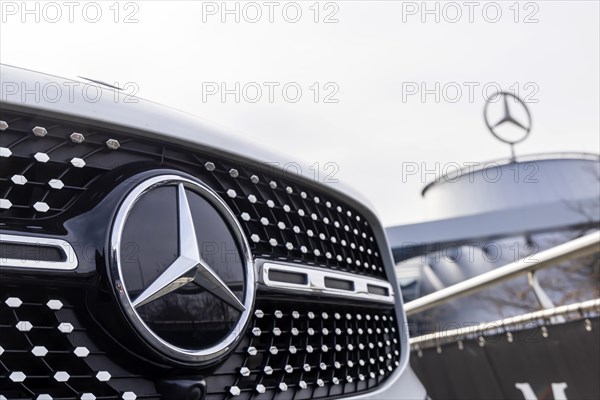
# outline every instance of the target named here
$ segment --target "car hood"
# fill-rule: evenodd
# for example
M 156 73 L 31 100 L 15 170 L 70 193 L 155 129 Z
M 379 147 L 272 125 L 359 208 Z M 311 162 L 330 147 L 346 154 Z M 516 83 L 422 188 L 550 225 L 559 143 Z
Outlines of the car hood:
M 34 109 L 37 113 L 52 114 L 63 114 L 91 122 L 96 121 L 148 135 L 154 136 L 184 145 L 201 145 L 218 151 L 253 160 L 260 163 L 268 163 L 280 169 L 291 163 L 301 166 L 301 176 L 308 180 L 314 180 L 314 170 L 307 165 L 292 158 L 271 152 L 251 142 L 230 134 L 227 130 L 190 114 L 130 95 L 114 88 L 90 81 L 60 77 L 0 63 L 0 82 L 1 86 L 0 101 L 7 106 L 21 107 Z M 373 207 L 366 198 L 345 184 L 338 183 L 320 183 L 330 190 L 352 198 L 374 213 Z M 318 176 L 327 176 L 324 171 Z

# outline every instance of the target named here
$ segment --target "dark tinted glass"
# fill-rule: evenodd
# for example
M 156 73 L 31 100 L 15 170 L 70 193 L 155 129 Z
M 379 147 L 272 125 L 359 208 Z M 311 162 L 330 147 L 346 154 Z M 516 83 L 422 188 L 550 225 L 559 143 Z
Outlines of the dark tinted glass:
M 178 255 L 177 212 L 176 187 L 161 187 L 151 191 L 139 198 L 128 216 L 122 236 L 121 251 L 121 261 L 123 277 L 129 294 L 133 301 L 142 290 L 147 287 L 175 261 Z
M 130 297 L 132 301 L 175 261 L 179 254 L 177 195 L 176 187 L 161 187 L 148 192 L 135 204 L 126 222 L 121 246 L 123 274 Z M 136 309 L 149 328 L 168 343 L 187 349 L 201 349 L 217 344 L 235 327 L 241 313 L 215 296 L 206 288 L 192 282 L 174 291 Z M 222 216 L 210 203 L 197 193 L 187 190 L 186 192 L 193 218 L 199 249 L 204 260 L 242 302 L 244 297 L 244 262 L 235 239 Z

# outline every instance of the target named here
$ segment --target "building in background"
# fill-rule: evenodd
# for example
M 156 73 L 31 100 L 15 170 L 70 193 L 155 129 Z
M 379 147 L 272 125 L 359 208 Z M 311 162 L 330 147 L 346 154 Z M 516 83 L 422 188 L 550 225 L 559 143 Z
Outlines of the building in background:
M 442 176 L 425 187 L 422 193 L 431 221 L 415 224 L 391 227 L 387 231 L 393 251 L 397 276 L 402 287 L 405 302 L 428 294 L 525 257 L 535 258 L 535 253 L 572 239 L 598 228 L 600 211 L 600 156 L 591 154 L 547 154 L 483 163 L 481 168 L 466 170 L 451 176 Z M 525 276 L 472 296 L 468 297 L 419 315 L 419 319 L 412 322 L 413 333 L 443 329 L 442 323 L 491 321 L 539 309 L 540 305 L 534 290 Z M 599 272 L 597 259 L 591 258 L 589 263 L 578 262 L 558 266 L 536 274 L 543 290 L 553 305 L 561 305 L 598 297 Z
M 593 255 L 560 263 L 483 289 L 474 294 L 447 301 L 436 307 L 410 315 L 408 321 L 411 334 L 411 364 L 432 399 L 483 398 L 513 398 L 531 400 L 547 398 L 550 392 L 555 399 L 599 398 L 600 394 L 597 378 L 600 374 L 600 319 L 600 258 L 597 250 Z M 511 94 L 499 93 L 502 114 L 493 125 L 486 106 L 486 124 L 495 137 L 511 145 L 510 159 L 485 162 L 478 166 L 444 175 L 425 186 L 422 193 L 429 221 L 421 223 L 389 227 L 387 232 L 396 264 L 396 273 L 406 303 L 519 260 L 534 263 L 539 252 L 600 229 L 600 156 L 596 154 L 564 153 L 515 157 L 514 145 L 527 137 L 531 128 L 531 118 L 525 104 Z M 498 130 L 507 124 L 522 131 L 521 136 L 509 138 Z M 541 319 L 538 310 L 546 310 L 554 316 Z M 568 312 L 557 312 L 562 305 L 569 305 Z

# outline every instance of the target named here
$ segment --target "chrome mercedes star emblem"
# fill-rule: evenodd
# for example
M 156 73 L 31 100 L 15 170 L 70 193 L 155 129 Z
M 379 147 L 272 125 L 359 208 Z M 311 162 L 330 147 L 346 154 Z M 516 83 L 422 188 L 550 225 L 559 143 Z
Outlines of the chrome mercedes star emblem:
M 179 256 L 157 279 L 132 301 L 132 305 L 137 308 L 149 303 L 193 282 L 205 289 L 225 302 L 240 311 L 244 311 L 245 307 L 228 287 L 202 258 L 199 248 L 193 221 L 184 185 L 181 182 L 178 186 L 178 223 L 179 245 Z
M 252 314 L 255 291 L 255 269 L 248 241 L 236 216 L 223 199 L 206 184 L 190 176 L 174 171 L 155 175 L 150 172 L 132 188 L 123 183 L 127 190 L 114 218 L 110 236 L 111 260 L 108 265 L 109 274 L 119 307 L 134 329 L 151 349 L 175 362 L 198 365 L 211 362 L 233 350 L 245 331 Z M 227 257 L 208 253 L 216 243 Z M 158 221 L 165 226 L 156 226 L 153 217 Z M 179 334 L 173 334 L 175 328 Z
M 511 145 L 521 142 L 527 138 L 531 130 L 531 115 L 525 103 L 520 98 L 509 92 L 496 92 L 487 99 L 484 110 L 484 116 L 487 127 L 494 136 L 500 140 Z M 499 131 L 502 126 L 506 126 L 507 124 L 515 127 L 522 132 L 513 139 L 500 134 Z M 490 122 L 490 105 L 499 104 L 502 108 L 502 117 L 494 122 Z M 516 105 L 522 109 L 519 111 L 520 117 L 515 116 L 515 110 L 511 110 L 511 106 L 508 102 L 510 97 L 514 108 Z

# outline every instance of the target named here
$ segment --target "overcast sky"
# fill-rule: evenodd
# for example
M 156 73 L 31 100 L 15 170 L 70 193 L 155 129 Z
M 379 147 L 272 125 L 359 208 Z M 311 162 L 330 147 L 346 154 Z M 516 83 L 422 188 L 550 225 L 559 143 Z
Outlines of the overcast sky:
M 509 149 L 489 135 L 483 119 L 484 87 L 491 94 L 497 86 L 524 96 L 534 118 L 531 137 L 517 148 L 517 154 L 564 151 L 600 152 L 599 106 L 599 1 L 476 2 L 426 3 L 430 13 L 425 13 L 421 2 L 380 1 L 290 2 L 227 3 L 231 14 L 223 13 L 222 2 L 183 1 L 103 2 L 68 6 L 59 1 L 50 6 L 42 2 L 28 2 L 30 14 L 24 13 L 22 2 L 2 1 L 0 36 L 0 62 L 66 76 L 83 76 L 118 84 L 139 96 L 180 109 L 230 128 L 232 132 L 308 164 L 332 162 L 339 167 L 334 177 L 358 189 L 373 203 L 386 225 L 416 222 L 428 218 L 419 191 L 445 164 L 457 165 L 509 156 Z M 222 99 L 220 84 L 233 91 Z M 418 172 L 403 178 L 403 172 L 412 171 L 417 164 Z M 235 102 L 237 81 L 239 102 Z

